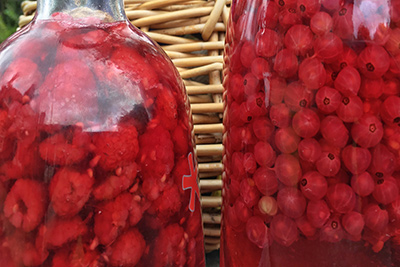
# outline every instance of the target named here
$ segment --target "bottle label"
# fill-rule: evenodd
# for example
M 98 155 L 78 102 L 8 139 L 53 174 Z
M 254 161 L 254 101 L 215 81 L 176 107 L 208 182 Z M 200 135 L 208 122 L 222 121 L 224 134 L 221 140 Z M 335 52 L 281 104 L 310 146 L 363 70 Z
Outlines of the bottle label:
M 197 197 L 200 201 L 200 195 L 199 186 L 197 181 L 198 173 L 198 168 L 194 161 L 193 154 L 194 153 L 189 153 L 188 158 L 189 165 L 190 171 L 190 175 L 184 175 L 182 179 L 182 186 L 183 190 L 191 189 L 190 199 L 189 206 L 189 210 L 192 212 L 196 211 L 195 210 L 195 197 L 197 194 Z

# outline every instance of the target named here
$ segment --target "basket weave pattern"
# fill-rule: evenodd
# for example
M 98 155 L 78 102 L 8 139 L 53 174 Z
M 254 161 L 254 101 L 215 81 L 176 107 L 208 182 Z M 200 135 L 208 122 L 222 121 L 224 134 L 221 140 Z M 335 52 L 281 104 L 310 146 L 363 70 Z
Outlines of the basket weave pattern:
M 226 24 L 228 20 L 230 0 L 217 0 L 213 1 L 197 0 L 124 0 L 126 15 L 133 24 L 144 32 L 161 46 L 174 63 L 185 83 L 191 106 L 196 144 L 196 151 L 199 164 L 200 190 L 201 188 L 205 243 L 207 252 L 218 249 L 220 244 L 221 199 L 220 192 L 222 185 L 221 175 L 223 168 L 222 161 L 222 134 L 223 130 L 222 119 L 223 106 L 222 101 L 222 80 L 221 76 L 223 64 L 222 53 L 223 53 Z M 23 27 L 31 21 L 37 6 L 36 1 L 26 1 L 21 4 L 23 13 L 19 21 L 19 26 Z

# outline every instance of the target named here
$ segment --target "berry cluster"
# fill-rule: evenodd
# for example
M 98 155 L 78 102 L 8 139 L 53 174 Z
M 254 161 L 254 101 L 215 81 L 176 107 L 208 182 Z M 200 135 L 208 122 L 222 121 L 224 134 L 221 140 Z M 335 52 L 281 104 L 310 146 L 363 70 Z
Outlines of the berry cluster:
M 185 93 L 177 72 L 165 55 L 134 27 L 124 22 L 107 23 L 94 18 L 76 20 L 67 14 L 58 13 L 50 20 L 38 21 L 24 29 L 3 45 L 0 59 L 0 266 L 204 266 L 204 254 L 200 204 L 197 197 L 194 212 L 189 211 L 190 190 L 183 190 L 183 176 L 192 174 L 187 156 L 193 154 L 191 125 Z
M 377 253 L 382 249 L 386 241 L 399 234 L 400 228 L 400 75 L 400 6 L 379 0 L 352 1 L 348 0 L 252 0 L 235 2 L 232 8 L 225 46 L 224 97 L 226 101 L 224 143 L 225 147 L 224 210 L 224 231 L 245 232 L 249 241 L 261 248 L 266 248 L 274 242 L 288 247 L 300 239 L 338 242 L 342 240 L 363 241 Z M 235 242 L 231 235 L 226 234 L 226 243 Z

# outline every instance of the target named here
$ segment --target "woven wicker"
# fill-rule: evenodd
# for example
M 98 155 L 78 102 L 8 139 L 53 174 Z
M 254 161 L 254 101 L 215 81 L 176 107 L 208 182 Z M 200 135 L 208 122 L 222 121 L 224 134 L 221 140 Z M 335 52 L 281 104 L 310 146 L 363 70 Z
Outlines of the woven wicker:
M 222 186 L 221 175 L 223 169 L 222 162 L 222 134 L 223 130 L 222 119 L 223 106 L 222 101 L 222 84 L 221 79 L 225 31 L 229 13 L 230 0 L 218 0 L 212 1 L 194 0 L 124 0 L 125 11 L 132 24 L 144 31 L 154 40 L 158 42 L 172 60 L 184 80 L 191 105 L 193 117 L 197 156 L 199 164 L 200 187 L 201 191 L 206 252 L 218 249 L 220 244 L 221 198 L 221 190 Z M 31 21 L 37 6 L 35 1 L 24 1 L 22 5 L 23 14 L 19 21 L 19 26 L 22 27 Z

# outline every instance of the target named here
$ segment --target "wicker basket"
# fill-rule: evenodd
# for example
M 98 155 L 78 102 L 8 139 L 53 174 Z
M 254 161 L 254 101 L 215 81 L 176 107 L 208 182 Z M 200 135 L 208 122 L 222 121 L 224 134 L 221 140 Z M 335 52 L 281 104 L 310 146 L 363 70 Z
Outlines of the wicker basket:
M 221 190 L 222 186 L 221 175 L 223 169 L 222 162 L 222 133 L 223 129 L 222 120 L 223 105 L 222 100 L 222 84 L 221 79 L 225 31 L 229 13 L 230 0 L 217 0 L 213 1 L 197 0 L 125 0 L 125 11 L 132 24 L 144 31 L 154 40 L 159 43 L 173 61 L 185 83 L 192 110 L 197 154 L 199 165 L 200 186 L 201 192 L 206 252 L 218 249 L 220 244 L 221 198 Z M 37 6 L 35 1 L 24 1 L 22 5 L 23 14 L 19 21 L 19 26 L 22 27 L 31 21 Z

